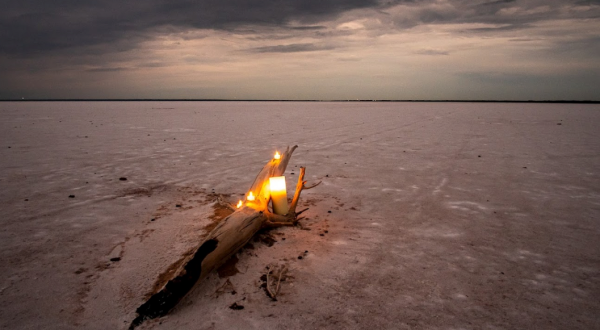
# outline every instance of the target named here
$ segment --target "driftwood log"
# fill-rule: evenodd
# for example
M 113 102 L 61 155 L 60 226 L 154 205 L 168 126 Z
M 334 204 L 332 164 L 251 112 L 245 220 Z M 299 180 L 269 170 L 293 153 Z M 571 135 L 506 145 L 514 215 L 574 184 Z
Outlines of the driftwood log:
M 296 211 L 301 191 L 315 187 L 320 182 L 307 187 L 304 178 L 305 168 L 301 167 L 294 195 L 287 215 L 278 215 L 270 212 L 268 207 L 270 199 L 269 177 L 282 176 L 297 145 L 289 148 L 282 154 L 280 159 L 273 159 L 268 162 L 259 173 L 249 190 L 255 197 L 254 201 L 247 201 L 230 215 L 221 221 L 196 248 L 194 253 L 187 257 L 174 275 L 163 287 L 136 310 L 137 316 L 131 324 L 130 329 L 133 329 L 145 320 L 166 315 L 199 281 L 225 262 L 242 247 L 261 229 L 265 227 L 294 226 L 300 221 L 299 215 L 308 209 Z

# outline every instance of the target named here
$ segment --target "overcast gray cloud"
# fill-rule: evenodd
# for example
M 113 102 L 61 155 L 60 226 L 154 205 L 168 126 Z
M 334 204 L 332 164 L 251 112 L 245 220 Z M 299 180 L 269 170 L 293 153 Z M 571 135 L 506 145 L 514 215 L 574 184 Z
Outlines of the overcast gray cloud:
M 287 27 L 292 20 L 305 25 L 327 21 L 346 11 L 364 8 L 376 9 L 383 12 L 399 4 L 407 4 L 398 12 L 392 12 L 395 25 L 399 28 L 409 28 L 419 24 L 472 23 L 500 24 L 501 26 L 476 28 L 472 30 L 482 32 L 523 28 L 534 22 L 560 17 L 598 18 L 598 9 L 570 12 L 570 7 L 576 5 L 598 5 L 598 1 L 546 1 L 526 0 L 522 1 L 508 0 L 479 1 L 461 0 L 435 1 L 369 0 L 296 0 L 292 1 L 274 0 L 157 0 L 137 1 L 101 0 L 92 2 L 71 0 L 50 1 L 42 0 L 26 0 L 22 1 L 4 1 L 0 18 L 0 52 L 22 56 L 41 55 L 48 51 L 102 44 L 110 45 L 120 39 L 127 38 L 129 47 L 134 47 L 136 43 L 151 37 L 153 33 L 191 28 L 235 30 L 240 27 L 252 26 L 259 27 Z M 323 27 L 310 25 L 293 27 L 297 30 L 311 30 Z
M 261 53 L 288 53 L 299 52 L 318 51 L 331 49 L 334 47 L 323 45 L 318 45 L 311 43 L 303 43 L 299 44 L 293 44 L 270 46 L 266 46 L 249 49 L 248 51 L 252 52 Z
M 499 29 L 503 30 L 525 28 L 536 22 L 560 18 L 598 19 L 600 14 L 597 6 L 599 1 L 570 1 L 550 0 L 546 1 L 534 0 L 502 0 L 484 1 L 452 0 L 450 1 L 424 1 L 416 2 L 408 7 L 405 14 L 398 14 L 395 23 L 401 27 L 410 27 L 421 24 L 473 23 L 495 24 L 499 27 L 474 29 L 474 30 L 487 31 Z M 588 8 L 581 8 L 584 6 L 595 6 Z
M 31 0 L 27 1 L 11 1 L 2 5 L 4 9 L 0 17 L 0 52 L 25 56 L 38 55 L 46 51 L 57 50 L 73 47 L 110 43 L 121 38 L 132 38 L 132 43 L 147 38 L 147 34 L 161 28 L 235 29 L 240 26 L 250 25 L 267 26 L 282 26 L 293 20 L 308 24 L 329 19 L 347 10 L 382 6 L 375 0 L 296 0 L 292 1 L 276 0 L 158 0 L 136 1 L 104 0 L 90 2 L 65 0 L 61 1 Z M 309 26 L 298 29 L 312 29 L 316 27 Z
M 529 91 L 543 95 L 547 80 L 557 81 L 561 78 L 585 90 L 560 95 L 593 96 L 586 88 L 600 70 L 600 1 L 592 0 L 316 0 L 208 0 L 86 1 L 74 0 L 32 0 L 12 1 L 0 0 L 0 98 L 13 98 L 22 94 L 40 97 L 147 97 L 160 93 L 161 97 L 254 98 L 348 98 L 354 93 L 370 98 L 464 98 L 469 93 L 455 90 L 462 85 L 467 92 L 488 83 L 485 98 L 496 88 L 506 89 L 498 95 L 521 95 Z M 431 96 L 423 92 L 433 85 L 439 86 Z M 512 93 L 516 81 L 520 82 L 519 94 Z M 193 90 L 219 94 L 193 94 Z

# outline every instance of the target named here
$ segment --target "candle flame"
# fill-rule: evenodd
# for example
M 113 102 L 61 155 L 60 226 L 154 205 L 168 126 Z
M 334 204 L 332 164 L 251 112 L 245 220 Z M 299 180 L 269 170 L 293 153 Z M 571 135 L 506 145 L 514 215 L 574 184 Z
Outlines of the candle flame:
M 237 202 L 237 208 L 240 208 L 243 204 L 242 200 L 239 200 L 238 204 Z
M 254 201 L 255 199 L 255 197 L 251 191 L 250 191 L 247 197 L 247 200 L 250 201 Z
M 286 192 L 286 185 L 285 176 L 281 176 L 277 177 L 270 177 L 269 180 L 269 184 L 271 192 L 277 191 L 281 191 Z
M 274 159 L 278 160 L 282 157 L 281 156 L 277 150 L 274 156 Z

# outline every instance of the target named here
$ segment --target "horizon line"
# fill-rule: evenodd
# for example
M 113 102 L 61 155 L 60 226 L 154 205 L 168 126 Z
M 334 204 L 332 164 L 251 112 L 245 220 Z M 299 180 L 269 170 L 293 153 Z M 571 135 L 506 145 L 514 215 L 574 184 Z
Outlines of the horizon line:
M 196 102 L 436 102 L 469 103 L 580 103 L 595 104 L 600 103 L 600 100 L 461 100 L 457 99 L 439 100 L 430 100 L 408 99 L 403 100 L 383 99 L 334 99 L 330 100 L 308 99 L 303 100 L 281 99 L 205 99 L 183 98 L 164 99 L 142 98 L 128 98 L 124 99 L 112 98 L 95 98 L 83 99 L 61 98 L 50 98 L 28 99 L 0 99 L 0 102 L 131 102 L 140 101 L 144 102 L 155 101 L 171 102 L 175 101 Z

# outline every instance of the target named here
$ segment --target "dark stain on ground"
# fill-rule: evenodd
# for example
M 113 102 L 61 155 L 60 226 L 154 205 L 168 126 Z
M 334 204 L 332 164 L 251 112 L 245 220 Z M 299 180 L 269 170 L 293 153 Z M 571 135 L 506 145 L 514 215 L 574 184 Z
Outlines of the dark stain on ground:
M 244 306 L 242 305 L 240 305 L 235 302 L 233 304 L 229 306 L 229 308 L 235 310 L 239 310 L 244 309 Z
M 145 196 L 149 197 L 153 195 L 153 193 L 166 191 L 169 188 L 165 185 L 161 184 L 156 184 L 158 185 L 151 185 L 147 187 L 138 187 L 126 189 L 121 192 L 117 197 L 136 196 L 136 197 L 141 196 Z
M 277 241 L 272 235 L 266 232 L 262 231 L 255 236 L 254 241 L 255 242 L 261 242 L 265 244 L 269 247 L 273 246 Z
M 80 274 L 87 271 L 87 269 L 82 267 L 78 269 L 73 273 L 77 274 Z
M 218 224 L 222 220 L 233 213 L 233 210 L 219 203 L 214 203 L 212 207 L 213 207 L 213 214 L 208 217 L 211 221 L 210 223 L 203 228 L 206 233 L 210 233 Z M 211 199 L 216 202 L 219 195 L 214 194 L 210 194 L 206 197 Z M 226 194 L 222 196 L 227 196 Z
M 217 271 L 220 278 L 223 278 L 233 276 L 239 273 L 239 271 L 236 266 L 239 260 L 236 255 L 233 255 L 230 259 L 225 262 Z

